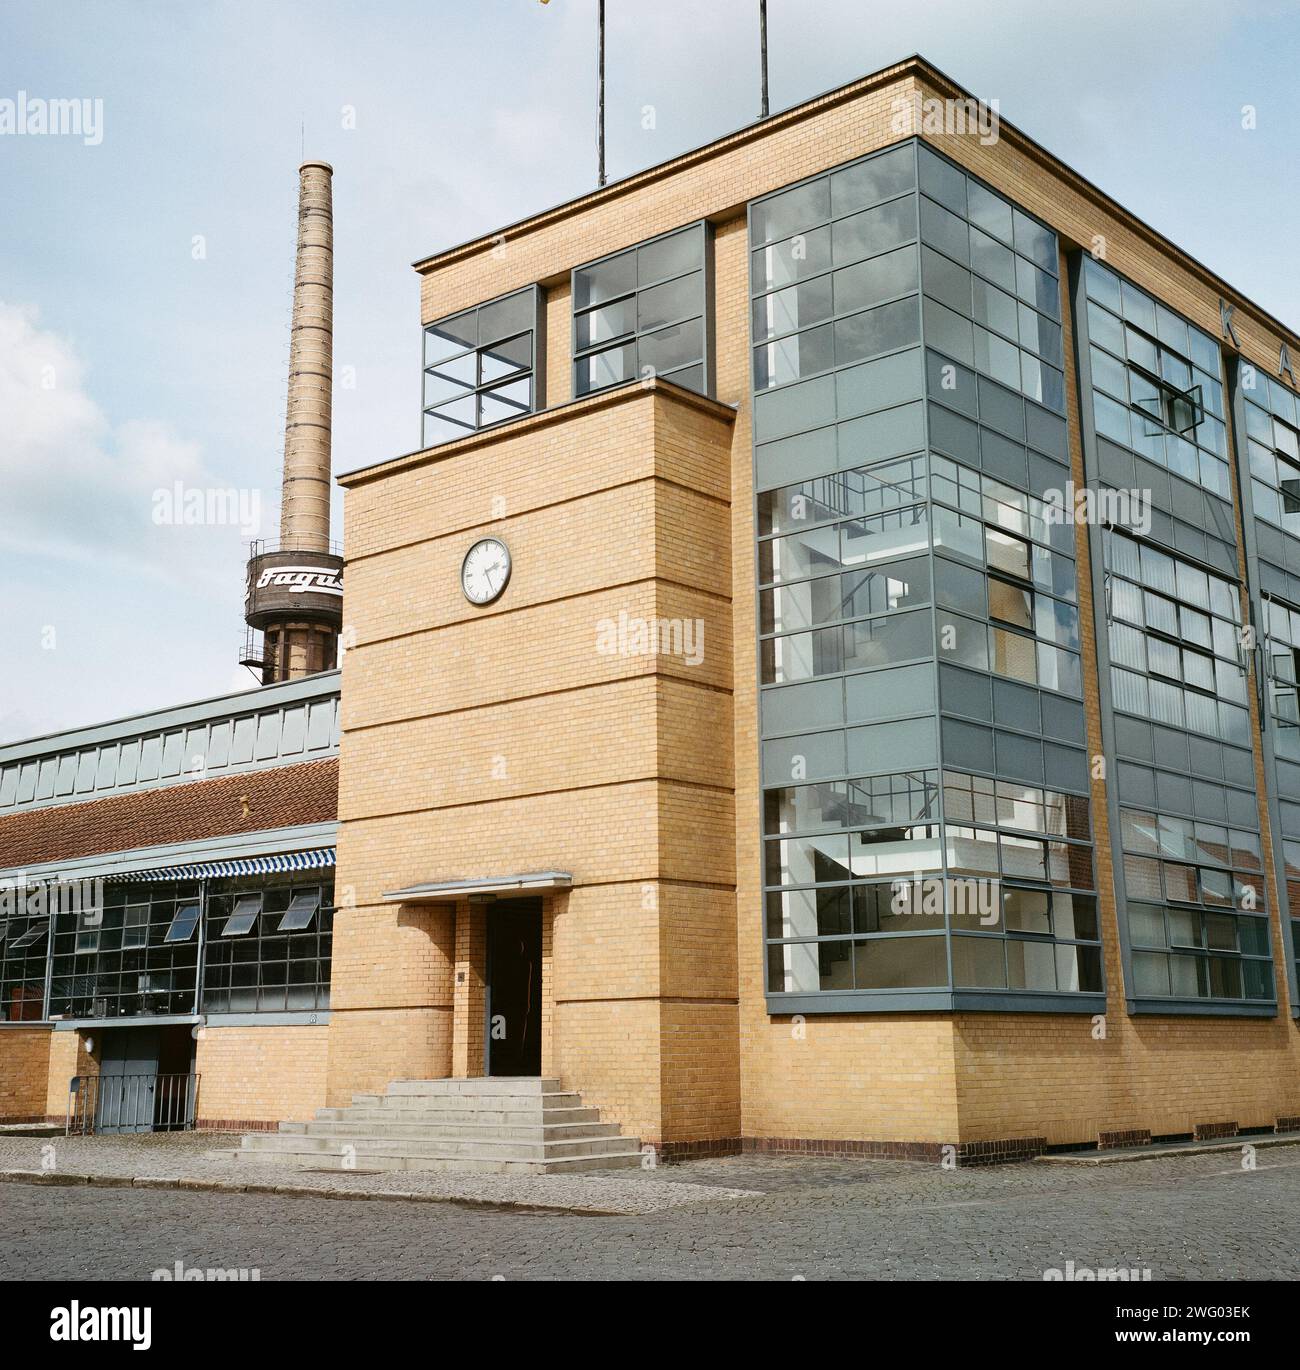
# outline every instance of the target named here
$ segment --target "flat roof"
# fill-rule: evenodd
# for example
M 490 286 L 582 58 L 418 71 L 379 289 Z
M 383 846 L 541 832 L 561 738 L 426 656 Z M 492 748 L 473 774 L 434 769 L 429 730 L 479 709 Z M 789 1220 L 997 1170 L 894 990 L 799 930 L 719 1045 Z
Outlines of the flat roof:
M 335 669 L 290 681 L 252 687 L 175 705 L 164 706 L 135 714 L 0 744 L 0 766 L 30 756 L 99 743 L 114 737 L 178 726 L 214 714 L 245 712 L 299 700 L 325 697 L 340 692 L 341 670 Z
M 497 244 L 500 239 L 528 230 L 552 219 L 568 217 L 588 207 L 628 195 L 646 184 L 711 156 L 728 145 L 760 139 L 770 131 L 804 119 L 819 108 L 851 99 L 875 85 L 911 74 L 921 76 L 934 85 L 947 88 L 951 96 L 980 103 L 979 98 L 919 54 L 913 54 L 844 85 L 830 89 L 657 164 L 642 169 L 601 187 L 431 254 L 411 264 L 423 275 L 457 258 Z M 1073 182 L 1081 192 L 1130 223 L 1144 237 L 1181 262 L 1215 289 L 1225 300 L 1250 313 L 1288 341 L 1300 346 L 1300 334 L 1235 288 L 1205 264 L 1108 195 L 1105 191 L 1002 116 L 999 106 L 999 128 L 1057 174 Z

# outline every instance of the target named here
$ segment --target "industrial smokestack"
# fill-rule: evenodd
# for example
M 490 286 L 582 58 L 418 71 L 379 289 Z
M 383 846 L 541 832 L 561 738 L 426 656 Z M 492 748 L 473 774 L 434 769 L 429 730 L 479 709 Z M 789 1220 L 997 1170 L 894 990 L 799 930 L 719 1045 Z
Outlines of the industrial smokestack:
M 333 235 L 331 166 L 312 160 L 299 167 L 299 210 L 286 416 L 279 543 L 269 547 L 255 543 L 248 563 L 245 616 L 249 629 L 241 662 L 259 672 L 265 685 L 334 668 L 337 661 L 337 641 L 342 621 L 342 559 L 330 551 Z
M 299 210 L 285 437 L 280 534 L 282 547 L 327 552 L 329 548 L 331 468 L 333 228 L 332 213 L 332 168 L 326 163 L 312 161 L 300 166 Z

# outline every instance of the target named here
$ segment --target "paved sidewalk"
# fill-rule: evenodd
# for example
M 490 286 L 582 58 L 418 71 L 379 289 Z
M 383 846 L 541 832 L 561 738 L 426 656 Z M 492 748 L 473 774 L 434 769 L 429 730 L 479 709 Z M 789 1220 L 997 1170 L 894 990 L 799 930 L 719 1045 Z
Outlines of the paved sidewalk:
M 615 1171 L 578 1177 L 463 1177 L 479 1196 L 489 1189 L 523 1206 L 485 1207 L 460 1181 L 446 1202 L 401 1202 L 395 1192 L 360 1203 L 300 1194 L 207 1192 L 170 1188 L 0 1184 L 0 1280 L 144 1279 L 175 1266 L 258 1270 L 261 1280 L 508 1280 L 965 1279 L 990 1280 L 1100 1278 L 1300 1280 L 1300 1156 L 1282 1148 L 1260 1152 L 1252 1168 L 1224 1153 L 1164 1157 L 1142 1165 L 1066 1166 L 1026 1163 L 952 1170 L 913 1162 L 753 1155 L 689 1162 L 655 1172 Z M 176 1139 L 105 1139 L 92 1143 L 104 1154 L 133 1152 L 157 1172 Z M 602 1216 L 614 1193 L 628 1208 L 662 1204 L 666 1192 L 679 1201 L 649 1210 Z M 551 1208 L 580 1185 L 592 1207 Z M 340 1179 L 300 1175 L 325 1187 Z M 39 1148 L 17 1157 L 29 1167 Z M 411 1174 L 393 1180 L 414 1189 Z
M 646 1170 L 614 1169 L 571 1176 L 464 1174 L 413 1171 L 392 1173 L 309 1171 L 278 1165 L 258 1165 L 209 1156 L 207 1152 L 239 1145 L 236 1134 L 202 1132 L 98 1137 L 25 1137 L 0 1135 L 0 1182 L 64 1185 L 88 1184 L 238 1193 L 267 1193 L 337 1198 L 396 1198 L 553 1211 L 619 1215 L 649 1214 L 689 1204 L 753 1197 L 756 1191 L 714 1184 L 699 1184 L 674 1177 L 674 1168 Z

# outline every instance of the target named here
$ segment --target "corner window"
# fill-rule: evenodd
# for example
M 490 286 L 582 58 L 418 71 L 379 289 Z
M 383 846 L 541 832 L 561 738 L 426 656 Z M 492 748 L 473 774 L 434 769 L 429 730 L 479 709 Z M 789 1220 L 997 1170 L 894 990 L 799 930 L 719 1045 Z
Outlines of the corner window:
M 574 370 L 574 394 L 580 396 L 637 378 L 660 377 L 705 395 L 711 392 L 708 337 L 707 278 L 709 247 L 707 224 L 700 222 L 575 270 L 572 275 Z
M 424 328 L 423 419 L 423 445 L 427 447 L 458 438 L 540 409 L 538 386 L 540 341 L 542 337 L 540 289 L 532 286 L 435 323 Z

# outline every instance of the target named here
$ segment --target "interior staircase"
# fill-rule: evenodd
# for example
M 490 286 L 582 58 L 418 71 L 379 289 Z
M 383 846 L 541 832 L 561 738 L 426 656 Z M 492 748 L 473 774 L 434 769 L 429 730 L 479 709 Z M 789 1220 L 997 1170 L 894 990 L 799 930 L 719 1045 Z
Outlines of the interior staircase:
M 579 1094 L 562 1091 L 556 1078 L 482 1078 L 393 1081 L 384 1094 L 355 1094 L 350 1106 L 319 1109 L 313 1122 L 281 1122 L 278 1132 L 245 1133 L 238 1151 L 217 1153 L 250 1164 L 277 1164 L 315 1171 L 446 1171 L 496 1173 L 562 1173 L 641 1165 L 640 1140 L 622 1136 L 618 1123 L 601 1123 L 598 1108 L 584 1107 Z

